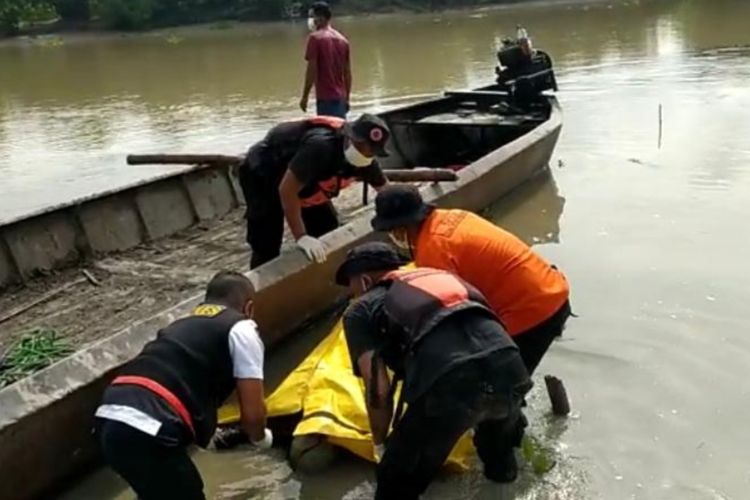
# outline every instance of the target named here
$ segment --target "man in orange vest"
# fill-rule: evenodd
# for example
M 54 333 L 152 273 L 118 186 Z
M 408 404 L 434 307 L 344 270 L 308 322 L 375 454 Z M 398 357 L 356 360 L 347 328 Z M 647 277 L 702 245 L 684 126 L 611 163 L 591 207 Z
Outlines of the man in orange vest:
M 371 222 L 374 230 L 387 232 L 397 246 L 411 252 L 417 266 L 444 269 L 456 274 L 479 289 L 519 348 L 529 373 L 533 373 L 553 340 L 560 335 L 571 312 L 569 301 L 569 285 L 564 275 L 535 252 L 517 237 L 475 214 L 462 210 L 443 210 L 424 203 L 418 190 L 412 186 L 392 185 L 380 192 L 376 199 L 376 215 Z
M 270 130 L 264 139 L 251 147 L 239 171 L 239 179 L 247 205 L 247 241 L 252 250 L 250 267 L 254 268 L 279 256 L 283 235 L 285 218 L 298 247 L 312 260 L 322 263 L 326 258 L 326 250 L 319 237 L 337 228 L 339 224 L 337 214 L 330 199 L 337 197 L 340 191 L 355 180 L 362 180 L 378 190 L 388 183 L 375 158 L 387 156 L 385 147 L 390 134 L 387 125 L 377 116 L 365 114 L 354 121 L 346 122 L 340 118 L 321 116 L 279 124 Z
M 336 274 L 336 283 L 348 287 L 356 297 L 345 313 L 343 323 L 354 373 L 364 379 L 366 404 L 372 433 L 375 456 L 378 461 L 376 500 L 416 500 L 429 486 L 458 440 L 467 430 L 474 429 L 474 442 L 488 479 L 503 483 L 514 481 L 518 474 L 513 448 L 520 445 L 524 424 L 520 403 L 532 384 L 517 348 L 477 289 L 453 274 L 441 270 L 425 268 L 403 271 L 397 270 L 405 261 L 393 246 L 382 242 L 364 243 L 350 251 Z M 401 399 L 408 407 L 401 417 L 402 402 L 397 403 L 394 417 L 393 397 L 396 380 L 403 380 Z M 394 381 L 390 381 L 386 366 L 394 373 Z M 387 436 L 393 419 L 393 431 Z

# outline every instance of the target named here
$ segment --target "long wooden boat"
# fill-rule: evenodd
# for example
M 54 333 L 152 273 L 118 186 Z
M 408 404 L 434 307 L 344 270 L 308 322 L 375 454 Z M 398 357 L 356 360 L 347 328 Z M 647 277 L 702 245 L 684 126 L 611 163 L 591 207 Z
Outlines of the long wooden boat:
M 472 91 L 448 92 L 442 97 L 395 109 L 381 114 L 392 130 L 391 155 L 384 163 L 384 168 L 401 168 L 414 166 L 461 167 L 456 182 L 424 185 L 421 189 L 426 200 L 443 207 L 458 207 L 478 212 L 547 167 L 562 127 L 561 111 L 556 98 L 541 94 L 520 107 L 497 85 Z M 187 171 L 74 201 L 0 226 L 0 285 L 6 286 L 26 280 L 43 271 L 77 264 L 81 259 L 127 249 L 238 209 L 243 201 L 234 176 L 229 167 L 195 166 Z M 202 299 L 195 295 L 139 323 L 123 326 L 119 332 L 24 380 L 0 391 L 0 498 L 29 498 L 41 495 L 90 464 L 97 458 L 89 430 L 96 404 L 113 371 L 135 355 L 161 326 L 184 314 Z M 347 224 L 322 238 L 331 253 L 326 264 L 310 264 L 299 251 L 292 251 L 248 274 L 258 289 L 257 320 L 263 328 L 265 343 L 272 346 L 309 320 L 343 299 L 343 290 L 335 286 L 331 277 L 349 247 L 378 236 L 370 228 L 371 208 Z

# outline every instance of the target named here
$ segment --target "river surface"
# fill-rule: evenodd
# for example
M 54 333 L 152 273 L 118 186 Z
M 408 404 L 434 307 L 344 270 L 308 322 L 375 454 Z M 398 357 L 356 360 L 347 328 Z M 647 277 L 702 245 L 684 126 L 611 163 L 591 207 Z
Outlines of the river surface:
M 431 499 L 746 499 L 750 490 L 750 384 L 747 372 L 750 349 L 750 269 L 750 2 L 739 0 L 666 0 L 582 5 L 538 5 L 471 12 L 344 19 L 338 23 L 353 41 L 355 68 L 355 110 L 379 109 L 441 90 L 485 84 L 491 77 L 494 46 L 520 22 L 529 27 L 537 45 L 555 56 L 565 117 L 563 133 L 552 163 L 552 175 L 533 180 L 488 212 L 494 220 L 522 236 L 566 272 L 572 284 L 576 318 L 543 362 L 538 374 L 553 373 L 565 380 L 575 410 L 571 419 L 551 420 L 541 378 L 530 402 L 531 433 L 549 447 L 558 465 L 542 478 L 525 469 L 517 485 L 503 488 L 485 483 L 477 473 L 441 478 L 426 495 Z M 128 152 L 240 152 L 278 119 L 296 116 L 304 32 L 302 25 L 241 26 L 230 30 L 183 30 L 132 37 L 76 38 L 59 47 L 39 47 L 23 41 L 0 46 L 0 205 L 3 218 L 141 178 L 157 167 L 125 167 L 122 156 Z M 210 496 L 227 498 L 308 499 L 368 498 L 372 491 L 372 468 L 360 462 L 341 463 L 320 478 L 293 474 L 279 455 L 240 450 L 224 454 L 197 453 Z M 110 472 L 102 470 L 81 481 L 65 498 L 133 498 Z M 290 365 L 312 342 L 310 338 L 280 356 Z M 659 106 L 663 116 L 662 140 L 659 148 Z

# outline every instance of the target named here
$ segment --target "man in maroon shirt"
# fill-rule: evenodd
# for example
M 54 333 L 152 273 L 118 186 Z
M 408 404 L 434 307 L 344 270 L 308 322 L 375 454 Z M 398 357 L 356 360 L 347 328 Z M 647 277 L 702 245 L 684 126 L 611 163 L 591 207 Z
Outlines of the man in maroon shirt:
M 327 2 L 315 2 L 309 12 L 309 26 L 312 31 L 308 38 L 305 57 L 307 61 L 307 67 L 303 91 L 299 107 L 306 112 L 311 88 L 315 85 L 317 114 L 345 118 L 348 111 L 352 80 L 349 43 L 345 37 L 331 26 L 331 10 Z

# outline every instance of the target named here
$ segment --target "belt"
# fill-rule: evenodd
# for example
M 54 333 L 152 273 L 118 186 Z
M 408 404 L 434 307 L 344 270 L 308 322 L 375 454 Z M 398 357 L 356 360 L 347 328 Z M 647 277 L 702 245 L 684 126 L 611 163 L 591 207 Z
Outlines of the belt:
M 195 431 L 192 418 L 187 409 L 177 396 L 168 389 L 157 382 L 149 378 L 138 376 L 119 376 L 113 380 L 112 385 L 133 385 L 145 388 L 149 390 L 164 399 L 177 414 L 188 428 L 195 438 Z

